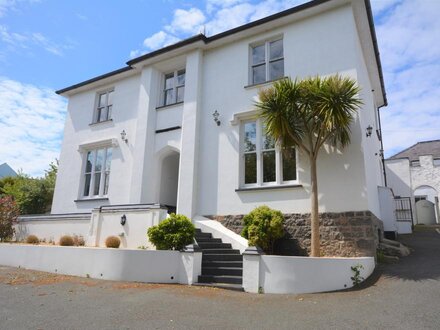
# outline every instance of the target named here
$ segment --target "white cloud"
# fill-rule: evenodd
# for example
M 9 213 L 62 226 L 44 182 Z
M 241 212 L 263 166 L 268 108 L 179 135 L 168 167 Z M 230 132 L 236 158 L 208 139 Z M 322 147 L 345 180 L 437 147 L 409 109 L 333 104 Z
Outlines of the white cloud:
M 197 34 L 200 30 L 200 28 L 205 21 L 206 17 L 200 9 L 196 8 L 190 8 L 189 10 L 179 9 L 174 10 L 174 16 L 171 24 L 166 26 L 165 29 L 169 32 L 174 34 L 178 33 Z
M 11 32 L 6 25 L 0 25 L 0 40 L 4 42 L 5 49 L 0 49 L 4 53 L 12 51 L 16 51 L 18 49 L 29 49 L 32 47 L 38 47 L 43 49 L 50 53 L 58 56 L 62 56 L 65 50 L 73 48 L 73 43 L 59 44 L 52 41 L 48 38 L 42 34 L 37 32 L 31 33 L 23 33 Z
M 8 11 L 17 11 L 18 9 L 17 7 L 19 3 L 29 2 L 30 3 L 35 3 L 40 1 L 38 0 L 0 0 L 0 17 L 5 16 Z
M 440 138 L 440 42 L 440 22 L 437 17 L 440 10 L 440 1 L 411 1 L 388 1 L 386 7 L 383 3 L 379 7 L 382 11 L 378 20 L 376 27 L 384 74 L 389 106 L 381 110 L 384 135 L 384 145 L 387 157 L 419 141 L 436 139 Z M 373 9 L 378 2 L 372 2 Z
M 151 50 L 157 49 L 177 42 L 179 40 L 178 38 L 163 31 L 159 31 L 150 37 L 145 39 L 143 42 L 143 46 Z M 137 52 L 141 53 L 141 51 L 132 51 L 132 53 Z
M 0 129 L 3 141 L 0 150 L 0 163 L 7 162 L 14 170 L 22 169 L 25 173 L 36 176 L 43 175 L 49 164 L 59 157 L 61 138 L 64 126 L 67 101 L 55 94 L 53 90 L 19 82 L 9 79 L 0 77 Z

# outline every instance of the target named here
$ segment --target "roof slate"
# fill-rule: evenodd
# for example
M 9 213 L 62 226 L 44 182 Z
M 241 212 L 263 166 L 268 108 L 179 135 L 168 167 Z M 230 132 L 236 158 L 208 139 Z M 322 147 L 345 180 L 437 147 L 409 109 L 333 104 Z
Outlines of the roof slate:
M 416 144 L 390 157 L 389 159 L 394 159 L 407 158 L 411 161 L 415 160 L 419 160 L 419 156 L 431 155 L 435 158 L 440 158 L 440 140 L 433 140 L 431 141 L 423 141 Z
M 0 178 L 11 176 L 11 177 L 16 176 L 17 176 L 17 173 L 6 163 L 2 163 L 4 164 L 0 164 Z

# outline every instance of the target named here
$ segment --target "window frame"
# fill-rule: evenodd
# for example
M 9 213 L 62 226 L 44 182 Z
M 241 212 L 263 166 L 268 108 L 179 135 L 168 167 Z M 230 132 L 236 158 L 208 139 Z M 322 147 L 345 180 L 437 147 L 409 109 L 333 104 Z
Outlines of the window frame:
M 285 59 L 284 44 L 284 39 L 283 35 L 279 35 L 271 38 L 255 42 L 249 45 L 249 80 L 248 82 L 250 86 L 255 85 L 263 84 L 280 79 L 285 78 L 285 67 L 284 63 Z M 277 78 L 270 79 L 270 64 L 279 61 L 283 61 L 283 75 Z M 277 41 L 282 41 L 282 57 L 278 57 L 273 59 L 270 58 L 270 44 Z M 265 56 L 264 62 L 261 62 L 254 64 L 252 55 L 253 49 L 263 45 L 265 51 L 264 58 Z M 260 82 L 254 82 L 254 78 L 253 69 L 263 65 L 265 65 L 265 80 Z
M 161 99 L 160 105 L 161 107 L 170 106 L 176 104 L 183 103 L 184 101 L 185 90 L 186 80 L 186 68 L 180 68 L 163 74 L 162 87 L 160 101 Z M 167 91 L 173 91 L 173 103 L 167 103 Z M 168 88 L 166 87 L 167 76 L 169 76 L 172 75 L 172 87 Z M 183 88 L 183 99 L 179 101 L 178 98 L 178 91 Z M 184 80 L 183 84 L 179 84 L 178 78 L 182 73 L 183 71 L 184 76 Z
M 263 149 L 262 143 L 263 141 L 263 119 L 257 117 L 245 118 L 240 120 L 239 131 L 239 156 L 240 160 L 239 169 L 239 188 L 275 187 L 299 184 L 298 173 L 299 175 L 298 166 L 298 151 L 295 147 L 295 176 L 295 180 L 283 180 L 283 161 L 282 148 L 277 142 L 274 149 Z M 264 152 L 270 150 L 275 150 L 275 173 L 276 181 L 264 182 L 263 173 L 263 152 Z M 245 183 L 245 154 L 256 152 L 256 170 L 257 174 L 256 183 Z M 256 122 L 256 150 L 254 151 L 246 152 L 244 148 L 245 131 L 244 127 L 246 123 Z
M 111 171 L 111 164 L 113 157 L 114 148 L 111 144 L 106 146 L 101 146 L 94 148 L 87 149 L 83 151 L 83 164 L 81 174 L 81 184 L 80 189 L 79 200 L 96 199 L 104 198 L 108 196 L 108 189 L 110 185 L 109 183 Z M 101 170 L 99 171 L 96 170 L 96 164 L 99 150 L 104 150 L 104 155 L 101 166 Z M 99 173 L 100 177 L 99 182 L 98 194 L 94 194 L 95 184 L 95 174 Z M 90 171 L 87 171 L 87 166 L 88 156 L 90 152 L 92 155 L 92 162 Z M 90 174 L 90 181 L 88 189 L 88 194 L 86 194 L 86 176 Z M 107 192 L 105 191 L 106 187 L 106 175 L 107 177 Z M 110 159 L 108 159 L 109 155 L 109 149 L 111 150 Z
M 93 117 L 92 124 L 97 124 L 112 121 L 113 108 L 114 104 L 114 94 L 115 90 L 114 87 L 99 91 L 96 94 L 95 104 Z M 102 109 L 107 109 L 107 118 L 103 120 L 100 120 L 101 114 Z M 106 101 L 105 106 L 101 107 L 100 104 L 101 97 L 102 95 L 106 95 Z M 110 104 L 108 103 L 109 99 L 109 94 L 113 92 L 112 99 L 112 103 Z M 110 106 L 110 111 L 109 109 Z

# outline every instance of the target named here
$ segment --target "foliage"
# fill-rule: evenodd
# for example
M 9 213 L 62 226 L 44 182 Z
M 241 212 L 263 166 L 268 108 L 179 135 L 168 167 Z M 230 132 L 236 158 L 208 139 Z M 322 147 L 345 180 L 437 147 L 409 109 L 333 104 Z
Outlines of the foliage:
M 242 236 L 246 238 L 251 246 L 260 246 L 267 254 L 272 254 L 275 241 L 284 236 L 283 224 L 284 220 L 283 214 L 279 211 L 271 209 L 266 206 L 260 206 L 252 211 L 243 218 L 244 227 L 242 231 Z
M 15 231 L 12 224 L 16 221 L 19 214 L 19 210 L 16 204 L 10 196 L 5 196 L 7 197 L 0 198 L 0 241 L 4 242 L 5 241 L 10 240 L 13 236 Z
M 119 238 L 120 237 L 114 236 L 108 236 L 105 242 L 106 247 L 109 248 L 119 248 L 121 242 Z
M 376 252 L 376 257 L 377 263 L 385 263 L 385 256 L 383 251 L 378 249 Z
M 74 246 L 74 239 L 71 237 L 73 236 L 65 235 L 61 237 L 59 243 L 60 246 Z
M 334 75 L 325 78 L 317 77 L 308 78 L 300 81 L 293 81 L 289 78 L 275 82 L 273 86 L 259 92 L 259 101 L 255 104 L 265 122 L 267 134 L 286 150 L 290 147 L 295 147 L 309 158 L 311 182 L 311 229 L 312 235 L 311 244 L 312 256 L 320 257 L 318 200 L 317 158 L 321 147 L 325 144 L 337 148 L 342 148 L 350 144 L 350 127 L 357 111 L 362 103 L 358 95 L 360 90 L 355 81 L 350 78 L 344 78 L 338 75 Z
M 356 286 L 360 284 L 364 279 L 361 275 L 360 277 L 360 270 L 364 268 L 361 264 L 359 264 L 355 266 L 350 267 L 354 275 L 351 277 L 352 283 L 353 281 L 353 286 Z
M 192 244 L 195 236 L 195 228 L 190 219 L 183 215 L 171 213 L 170 217 L 160 223 L 159 225 L 148 228 L 148 239 L 154 244 L 158 250 L 179 250 L 189 244 Z
M 57 171 L 57 164 L 51 163 L 43 178 L 34 178 L 21 172 L 15 177 L 7 177 L 0 180 L 0 195 L 7 196 L 11 196 L 17 204 L 21 214 L 39 214 L 49 212 L 51 207 L 53 196 Z
M 31 244 L 39 244 L 39 238 L 35 235 L 28 235 L 26 239 L 26 243 Z

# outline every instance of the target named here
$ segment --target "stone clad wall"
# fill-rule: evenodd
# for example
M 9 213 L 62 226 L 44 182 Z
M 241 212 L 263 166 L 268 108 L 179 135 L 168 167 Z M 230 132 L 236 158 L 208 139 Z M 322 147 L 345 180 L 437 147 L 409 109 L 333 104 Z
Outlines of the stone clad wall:
M 356 257 L 365 256 L 375 256 L 376 248 L 383 233 L 383 223 L 374 214 L 369 211 L 362 211 L 360 212 L 326 213 L 320 213 L 321 252 L 322 256 Z M 277 254 L 300 255 L 308 255 L 310 252 L 310 240 L 311 236 L 310 219 L 310 213 L 306 214 L 284 214 L 285 220 L 284 226 L 286 233 L 285 237 L 278 242 L 276 249 Z M 227 228 L 239 234 L 240 234 L 243 227 L 242 222 L 243 215 L 227 215 L 225 216 L 210 216 L 211 219 L 215 219 L 221 223 Z

